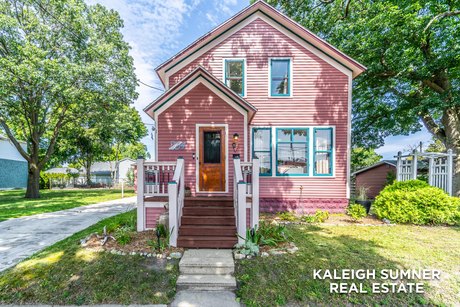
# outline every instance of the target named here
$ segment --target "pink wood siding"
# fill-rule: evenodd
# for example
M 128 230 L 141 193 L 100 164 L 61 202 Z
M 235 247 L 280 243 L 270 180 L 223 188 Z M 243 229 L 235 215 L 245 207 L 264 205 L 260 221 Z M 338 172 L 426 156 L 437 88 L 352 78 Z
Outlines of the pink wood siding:
M 166 211 L 165 210 L 164 208 L 152 208 L 146 207 L 145 210 L 146 228 L 149 229 L 155 228 L 159 218 L 161 214 L 162 214 Z
M 223 195 L 233 195 L 233 158 L 232 137 L 234 133 L 238 133 L 241 137 L 239 147 L 236 153 L 240 154 L 243 161 L 243 146 L 242 142 L 244 133 L 244 116 L 201 83 L 191 90 L 160 115 L 158 119 L 158 161 L 174 161 L 180 156 L 184 157 L 186 166 L 185 175 L 186 186 L 190 187 L 193 195 L 195 195 L 196 189 L 196 161 L 192 159 L 192 153 L 199 153 L 196 147 L 196 124 L 228 124 L 228 137 L 227 141 L 228 151 L 228 155 L 227 160 L 229 172 L 228 181 L 228 193 Z M 170 151 L 171 141 L 186 141 L 186 146 L 185 150 L 175 151 Z
M 375 198 L 384 187 L 387 180 L 387 176 L 388 172 L 396 173 L 396 167 L 388 164 L 383 164 L 363 172 L 356 174 L 356 193 L 358 193 L 360 187 L 368 188 L 367 194 L 368 198 Z
M 336 126 L 335 149 L 335 177 L 261 177 L 260 184 L 261 210 L 270 210 L 282 206 L 286 209 L 321 206 L 324 201 L 328 201 L 332 211 L 341 211 L 346 207 L 347 143 L 348 119 L 348 77 L 344 74 L 262 20 L 257 19 L 187 66 L 170 77 L 170 87 L 199 64 L 222 80 L 223 58 L 245 58 L 247 67 L 246 72 L 247 100 L 259 110 L 250 124 L 254 126 Z M 292 59 L 293 86 L 291 90 L 294 98 L 268 98 L 268 62 L 270 57 L 288 57 Z M 247 133 L 250 140 L 252 133 Z

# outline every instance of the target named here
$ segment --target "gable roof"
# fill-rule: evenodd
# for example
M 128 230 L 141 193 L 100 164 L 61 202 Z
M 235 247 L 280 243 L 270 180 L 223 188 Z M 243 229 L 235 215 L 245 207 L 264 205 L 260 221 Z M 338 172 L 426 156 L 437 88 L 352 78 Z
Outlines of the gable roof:
M 167 104 L 168 102 L 173 103 L 181 97 L 181 94 L 187 87 L 195 82 L 198 82 L 203 84 L 212 91 L 217 94 L 221 93 L 238 107 L 245 111 L 248 115 L 250 121 L 257 111 L 257 110 L 253 105 L 229 88 L 221 81 L 211 74 L 201 66 L 199 66 L 176 84 L 161 95 L 155 100 L 144 108 L 144 111 L 151 116 L 155 113 L 161 113 L 160 107 L 161 108 Z M 149 113 L 150 109 L 153 112 Z
M 158 66 L 155 70 L 163 84 L 165 84 L 166 73 L 176 66 L 181 64 L 188 57 L 197 53 L 203 52 L 203 48 L 212 41 L 219 38 L 229 32 L 231 33 L 234 27 L 246 20 L 251 16 L 258 13 L 285 29 L 293 35 L 304 41 L 313 47 L 319 50 L 352 72 L 353 78 L 365 71 L 366 67 L 345 54 L 321 38 L 302 26 L 263 1 L 259 0 L 247 7 L 223 23 L 201 37 L 186 47 L 178 53 Z
M 375 164 L 361 169 L 353 173 L 352 176 L 356 175 L 363 172 L 370 170 L 381 165 L 387 164 L 391 166 L 396 167 L 397 163 L 397 161 L 395 160 L 383 160 Z

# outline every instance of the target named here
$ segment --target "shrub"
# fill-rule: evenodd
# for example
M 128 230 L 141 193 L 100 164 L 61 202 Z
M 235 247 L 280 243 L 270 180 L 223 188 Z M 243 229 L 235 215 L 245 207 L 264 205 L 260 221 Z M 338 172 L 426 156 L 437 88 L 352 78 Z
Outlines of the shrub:
M 392 185 L 388 186 L 377 196 L 373 206 L 374 211 L 378 218 L 382 219 L 385 218 L 393 222 L 400 223 L 408 223 L 420 225 L 425 225 L 430 224 L 434 225 L 443 224 L 458 224 L 458 220 L 460 207 L 458 198 L 452 197 L 447 194 L 441 189 L 433 187 L 422 181 L 416 180 L 409 180 L 411 181 L 397 182 Z
M 329 217 L 329 212 L 327 211 L 318 210 L 314 215 L 304 215 L 301 217 L 301 221 L 309 223 L 322 223 L 326 221 Z
M 351 204 L 347 209 L 347 213 L 353 220 L 358 221 L 367 216 L 366 209 L 362 205 L 358 204 Z
M 114 236 L 117 241 L 120 245 L 125 245 L 131 242 L 133 234 L 133 232 L 130 227 L 125 225 L 120 227 L 115 230 Z
M 297 220 L 297 215 L 296 217 L 295 213 L 288 211 L 283 211 L 285 212 L 280 212 L 277 214 L 280 219 L 284 221 L 293 221 Z

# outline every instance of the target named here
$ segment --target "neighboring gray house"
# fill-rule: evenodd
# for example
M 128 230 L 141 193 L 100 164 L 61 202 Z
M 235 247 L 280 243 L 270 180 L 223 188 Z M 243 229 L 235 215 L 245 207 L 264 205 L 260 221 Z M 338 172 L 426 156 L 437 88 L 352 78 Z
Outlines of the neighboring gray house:
M 128 172 L 134 166 L 132 166 L 135 162 L 135 160 L 126 158 L 121 160 L 116 163 L 115 161 L 99 162 L 95 162 L 91 167 L 91 179 L 93 183 L 99 183 L 107 185 L 112 185 L 113 181 L 117 182 L 126 181 Z M 83 171 L 82 174 L 84 177 L 85 171 Z
M 3 189 L 24 188 L 27 186 L 28 168 L 28 164 L 26 160 L 22 157 L 14 145 L 10 141 L 8 138 L 0 134 L 0 190 Z M 24 150 L 27 151 L 27 146 L 25 142 L 21 142 L 21 145 Z

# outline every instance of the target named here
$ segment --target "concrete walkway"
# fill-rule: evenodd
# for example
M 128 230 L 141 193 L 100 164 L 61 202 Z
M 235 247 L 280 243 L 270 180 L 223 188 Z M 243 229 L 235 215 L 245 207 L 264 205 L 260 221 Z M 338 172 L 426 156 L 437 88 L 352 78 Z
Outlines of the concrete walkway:
M 126 198 L 54 212 L 35 215 L 8 220 L 0 223 L 0 272 L 16 264 L 35 253 L 92 225 L 103 219 L 122 213 L 135 208 L 136 201 L 136 197 Z

